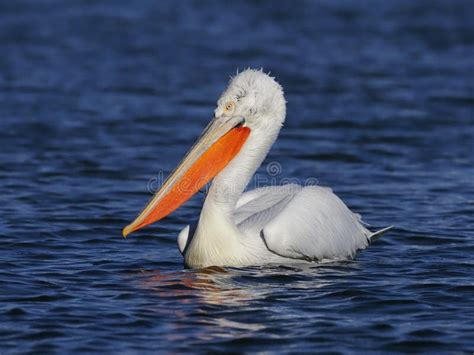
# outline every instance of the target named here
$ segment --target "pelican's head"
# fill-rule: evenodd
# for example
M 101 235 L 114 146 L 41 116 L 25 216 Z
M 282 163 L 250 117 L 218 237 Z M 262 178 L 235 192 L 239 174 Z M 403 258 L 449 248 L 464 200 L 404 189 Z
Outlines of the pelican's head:
M 286 113 L 286 102 L 284 98 L 282 87 L 276 82 L 274 78 L 260 70 L 256 70 L 248 69 L 232 78 L 228 86 L 219 99 L 215 113 L 215 118 L 235 117 L 239 117 L 243 119 L 243 126 L 249 127 L 253 131 L 261 129 L 268 129 L 272 127 L 279 128 L 283 124 Z
M 260 70 L 254 70 L 248 69 L 232 78 L 228 86 L 219 99 L 215 111 L 215 115 L 198 140 L 175 170 L 170 175 L 160 189 L 136 219 L 123 230 L 124 237 L 131 233 L 165 217 L 183 204 L 229 164 L 246 142 L 250 134 L 257 134 L 275 137 L 284 121 L 286 113 L 286 104 L 281 86 L 271 77 Z

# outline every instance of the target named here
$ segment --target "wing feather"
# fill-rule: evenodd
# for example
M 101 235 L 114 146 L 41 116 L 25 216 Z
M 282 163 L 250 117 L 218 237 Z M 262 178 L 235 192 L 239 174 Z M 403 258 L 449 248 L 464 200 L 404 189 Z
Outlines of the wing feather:
M 260 188 L 244 193 L 240 198 L 237 204 L 237 208 L 234 214 L 234 221 L 241 231 L 247 234 L 254 232 L 256 230 L 258 234 L 266 223 L 274 217 L 303 187 L 295 184 L 287 184 L 280 186 L 271 186 Z
M 368 238 L 371 233 L 362 225 L 359 215 L 352 213 L 344 203 L 328 188 L 313 186 L 303 188 L 292 197 L 279 213 L 274 215 L 263 228 L 262 236 L 269 250 L 281 256 L 297 259 L 314 260 L 319 260 L 352 257 L 359 249 L 365 248 L 368 244 Z

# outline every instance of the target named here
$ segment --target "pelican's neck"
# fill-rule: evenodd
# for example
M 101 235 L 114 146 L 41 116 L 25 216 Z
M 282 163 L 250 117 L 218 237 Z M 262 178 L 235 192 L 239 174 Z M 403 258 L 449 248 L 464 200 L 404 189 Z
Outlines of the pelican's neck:
M 221 218 L 231 217 L 239 198 L 262 163 L 274 142 L 278 134 L 279 129 L 274 132 L 265 131 L 262 135 L 259 131 L 252 131 L 243 147 L 236 157 L 229 163 L 227 167 L 218 174 L 214 179 L 203 207 L 203 213 L 208 209 L 218 209 Z
M 236 157 L 214 179 L 203 206 L 197 227 L 185 256 L 185 261 L 188 266 L 195 267 L 203 267 L 211 265 L 228 263 L 234 258 L 239 258 L 239 251 L 242 251 L 240 240 L 241 233 L 233 221 L 233 213 L 238 200 L 254 174 L 265 158 L 278 134 L 279 127 L 274 131 L 264 135 L 257 132 L 251 132 L 246 142 Z

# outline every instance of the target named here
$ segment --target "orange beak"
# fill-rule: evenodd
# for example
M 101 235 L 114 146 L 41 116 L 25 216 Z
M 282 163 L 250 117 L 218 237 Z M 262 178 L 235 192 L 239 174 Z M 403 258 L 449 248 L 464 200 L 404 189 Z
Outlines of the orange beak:
M 226 167 L 231 160 L 237 155 L 250 134 L 250 129 L 239 125 L 244 121 L 239 117 L 232 117 L 227 119 L 217 118 L 210 123 L 197 142 L 186 155 L 184 159 L 172 173 L 138 217 L 130 224 L 123 229 L 123 237 L 165 217 L 174 211 L 189 199 L 215 176 Z

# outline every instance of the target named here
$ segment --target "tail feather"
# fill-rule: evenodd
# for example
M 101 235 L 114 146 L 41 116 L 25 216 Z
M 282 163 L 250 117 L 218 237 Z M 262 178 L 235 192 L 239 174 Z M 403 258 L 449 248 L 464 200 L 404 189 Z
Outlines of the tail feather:
M 376 240 L 380 237 L 386 232 L 392 229 L 395 226 L 389 226 L 387 227 L 372 233 L 368 238 L 370 243 L 371 243 Z

